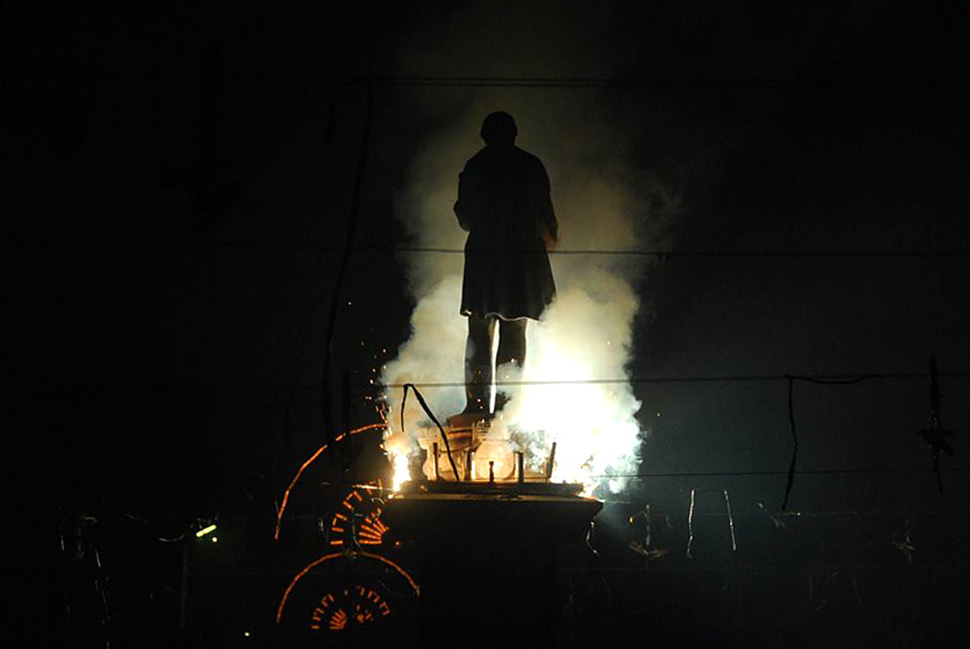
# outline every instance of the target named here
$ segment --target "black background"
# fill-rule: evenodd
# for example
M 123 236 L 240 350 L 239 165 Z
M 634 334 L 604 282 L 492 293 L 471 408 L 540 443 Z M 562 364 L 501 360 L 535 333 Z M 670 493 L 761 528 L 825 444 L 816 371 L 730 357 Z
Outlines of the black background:
M 721 557 L 724 527 L 711 522 L 709 564 L 744 564 L 730 579 L 705 570 L 661 573 L 672 607 L 711 621 L 712 629 L 767 628 L 759 619 L 785 620 L 800 642 L 945 635 L 965 627 L 955 613 L 965 583 L 966 482 L 961 441 L 969 423 L 968 267 L 966 91 L 959 56 L 965 47 L 959 18 L 943 8 L 859 3 L 828 9 L 803 4 L 745 3 L 727 8 L 695 4 L 606 3 L 599 9 L 543 3 L 487 12 L 494 22 L 478 25 L 430 3 L 258 11 L 206 2 L 194 8 L 3 7 L 7 255 L 10 378 L 17 417 L 7 433 L 12 521 L 38 523 L 56 564 L 54 525 L 83 511 L 98 517 L 118 615 L 114 632 L 127 647 L 147 628 L 161 629 L 158 642 L 237 638 L 244 621 L 270 617 L 282 577 L 246 580 L 267 565 L 275 503 L 298 465 L 325 440 L 320 411 L 326 324 L 352 207 L 366 103 L 360 78 L 397 76 L 585 78 L 638 81 L 605 90 L 620 111 L 665 104 L 642 165 L 670 169 L 699 149 L 705 164 L 692 166 L 671 254 L 653 266 L 642 286 L 631 375 L 642 378 L 767 377 L 764 381 L 644 381 L 635 385 L 647 438 L 640 479 L 600 516 L 619 572 L 610 609 L 592 626 L 622 645 L 642 640 L 626 620 L 664 607 L 634 599 L 644 569 L 623 545 L 640 532 L 625 519 L 648 503 L 674 517 L 667 533 L 668 567 L 697 568 L 684 554 L 686 505 L 692 488 L 713 520 L 720 521 L 721 491 L 728 488 L 750 554 Z M 351 256 L 339 301 L 332 368 L 335 427 L 342 429 L 373 422 L 371 371 L 407 338 L 411 302 L 397 257 L 366 246 Z M 376 84 L 369 161 L 357 223 L 356 242 L 409 243 L 394 211 L 412 151 L 437 125 L 401 97 L 412 91 L 433 102 L 435 89 Z M 435 39 L 482 45 L 495 25 L 528 23 L 553 36 L 586 11 L 598 16 L 601 57 L 561 66 L 537 56 L 509 73 L 480 50 L 467 60 L 444 53 L 412 74 L 406 53 L 418 43 L 433 52 Z M 176 636 L 180 553 L 159 541 L 216 516 L 244 538 L 218 558 L 229 586 L 213 578 L 190 603 L 191 633 Z M 786 376 L 891 375 L 839 387 L 796 381 L 793 394 L 801 445 L 791 509 L 803 512 L 797 533 L 775 524 L 791 448 Z M 943 457 L 945 498 L 937 490 L 928 447 L 915 433 L 929 425 L 928 358 L 937 357 L 943 377 L 942 422 L 955 432 L 956 457 Z M 8 561 L 12 576 L 41 602 L 14 627 L 27 638 L 40 631 L 63 589 L 57 569 L 51 594 L 35 579 L 45 560 Z M 322 469 L 334 481 L 368 478 L 382 467 L 373 437 Z M 736 616 L 716 603 L 726 583 L 747 587 Z M 915 561 L 898 548 L 907 530 L 917 530 Z M 227 589 L 259 594 L 229 599 Z M 762 636 L 736 632 L 738 644 Z M 769 572 L 796 563 L 802 572 Z M 819 583 L 831 593 L 821 605 Z

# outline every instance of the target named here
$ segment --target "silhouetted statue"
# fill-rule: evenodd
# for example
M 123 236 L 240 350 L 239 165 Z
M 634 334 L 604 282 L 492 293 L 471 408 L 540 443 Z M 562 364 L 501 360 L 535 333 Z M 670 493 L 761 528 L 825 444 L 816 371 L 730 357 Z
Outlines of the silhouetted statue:
M 466 415 L 488 415 L 494 368 L 510 362 L 521 369 L 526 353 L 526 328 L 529 319 L 537 320 L 555 295 L 555 285 L 547 252 L 558 239 L 558 227 L 550 196 L 550 184 L 545 168 L 537 157 L 515 146 L 517 127 L 512 116 L 504 112 L 493 112 L 484 119 L 480 134 L 487 145 L 469 159 L 459 177 L 458 199 L 454 207 L 460 226 L 469 233 L 466 242 L 461 314 L 469 318 L 465 357 Z M 497 354 L 493 364 L 491 350 L 496 332 L 498 336 Z M 498 393 L 495 411 L 500 410 L 506 399 Z

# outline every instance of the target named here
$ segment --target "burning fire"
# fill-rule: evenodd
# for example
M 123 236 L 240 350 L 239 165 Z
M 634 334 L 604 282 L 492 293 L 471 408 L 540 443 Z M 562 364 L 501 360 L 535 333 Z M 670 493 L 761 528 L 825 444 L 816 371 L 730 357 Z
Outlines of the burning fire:
M 637 463 L 642 431 L 634 416 L 640 407 L 621 371 L 629 353 L 631 320 L 637 302 L 628 284 L 617 279 L 610 287 L 608 302 L 579 288 L 563 291 L 541 320 L 529 326 L 527 363 L 521 376 L 511 367 L 498 368 L 498 387 L 513 397 L 501 414 L 493 420 L 475 455 L 476 479 L 488 479 L 490 460 L 495 480 L 509 479 L 515 473 L 514 452 L 524 452 L 528 470 L 544 474 L 554 441 L 557 446 L 551 481 L 585 484 L 588 495 L 601 485 L 618 492 Z M 427 346 L 417 323 L 430 321 L 419 305 L 415 320 L 415 337 L 405 345 L 398 359 L 386 366 L 384 381 L 397 386 L 406 381 L 431 385 L 422 389 L 439 421 L 463 408 L 463 386 L 453 375 L 461 371 L 464 339 L 464 319 L 448 313 L 433 324 L 438 343 L 451 342 L 451 359 L 443 358 L 447 345 Z M 389 410 L 384 445 L 394 467 L 393 490 L 409 479 L 411 462 L 422 450 L 430 456 L 423 468 L 425 476 L 433 477 L 432 452 L 435 443 L 441 443 L 439 431 L 413 399 L 406 406 L 404 431 L 400 424 L 401 388 L 391 388 L 385 396 Z M 626 319 L 603 320 L 602 315 L 619 310 L 627 314 Z M 431 353 L 431 359 L 413 352 L 418 348 Z M 445 282 L 438 292 L 451 290 L 451 282 Z M 609 282 L 609 276 L 597 278 L 600 286 Z M 433 294 L 427 304 L 438 303 Z M 452 367 L 451 373 L 439 370 L 443 367 Z
M 402 449 L 390 450 L 396 445 L 385 443 L 385 449 L 388 453 L 392 464 L 393 473 L 392 478 L 392 491 L 399 492 L 404 482 L 410 480 L 408 453 Z

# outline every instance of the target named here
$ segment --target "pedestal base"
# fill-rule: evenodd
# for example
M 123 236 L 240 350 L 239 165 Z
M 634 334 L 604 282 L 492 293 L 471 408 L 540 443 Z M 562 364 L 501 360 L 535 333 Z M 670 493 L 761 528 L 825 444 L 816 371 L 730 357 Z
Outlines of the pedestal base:
M 578 496 L 582 484 L 421 481 L 406 484 L 402 492 L 387 500 L 384 519 L 420 553 L 418 574 L 422 594 L 418 603 L 420 643 L 448 647 L 555 646 L 559 622 L 559 549 L 568 544 L 582 543 L 590 522 L 603 506 L 599 501 Z

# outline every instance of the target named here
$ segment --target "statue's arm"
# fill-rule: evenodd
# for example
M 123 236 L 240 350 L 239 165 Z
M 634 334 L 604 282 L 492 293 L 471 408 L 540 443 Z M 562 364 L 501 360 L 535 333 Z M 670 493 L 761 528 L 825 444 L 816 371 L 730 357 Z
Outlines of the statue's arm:
M 459 175 L 458 196 L 454 209 L 459 224 L 462 229 L 470 232 L 474 226 L 474 198 L 473 183 L 467 169 Z
M 537 196 L 539 212 L 539 224 L 542 237 L 547 249 L 551 250 L 558 241 L 558 223 L 552 203 L 550 182 L 545 167 L 540 165 L 540 170 Z

